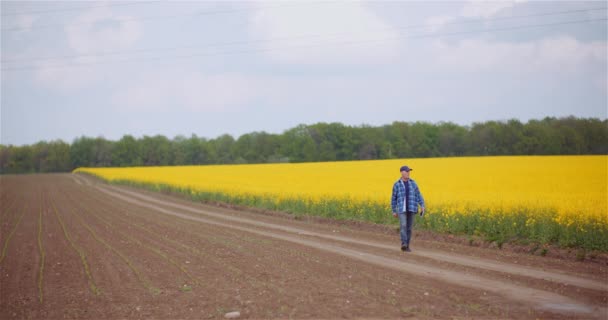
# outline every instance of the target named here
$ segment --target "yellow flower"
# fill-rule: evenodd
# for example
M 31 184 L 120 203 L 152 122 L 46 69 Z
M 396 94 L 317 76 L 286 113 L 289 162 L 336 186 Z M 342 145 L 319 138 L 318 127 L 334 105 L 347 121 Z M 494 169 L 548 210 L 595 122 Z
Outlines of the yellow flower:
M 500 223 L 509 214 L 522 213 L 527 214 L 526 228 L 536 224 L 535 218 L 546 217 L 564 226 L 570 226 L 575 223 L 583 225 L 595 225 L 605 229 L 608 224 L 607 182 L 608 178 L 607 170 L 608 156 L 512 156 L 506 157 L 475 157 L 389 160 L 282 164 L 227 165 L 113 168 L 80 168 L 74 171 L 91 173 L 110 181 L 125 180 L 142 183 L 161 184 L 190 189 L 192 194 L 207 193 L 218 193 L 249 198 L 262 197 L 276 204 L 287 201 L 299 200 L 306 204 L 321 204 L 326 207 L 338 203 L 338 210 L 364 215 L 366 205 L 375 205 L 390 210 L 390 196 L 392 185 L 400 176 L 398 168 L 405 163 L 413 168 L 412 177 L 418 183 L 430 213 L 439 212 L 447 217 L 458 215 L 476 215 L 481 219 L 492 219 Z

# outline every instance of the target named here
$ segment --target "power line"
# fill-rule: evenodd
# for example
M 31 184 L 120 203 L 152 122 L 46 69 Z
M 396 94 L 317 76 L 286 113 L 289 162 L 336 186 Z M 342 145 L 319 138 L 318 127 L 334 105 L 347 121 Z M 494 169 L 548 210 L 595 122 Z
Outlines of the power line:
M 499 32 L 546 27 L 605 21 L 607 21 L 607 18 L 602 18 L 598 19 L 591 19 L 568 21 L 531 25 L 526 25 L 510 27 L 478 30 L 456 32 L 437 34 L 438 33 L 419 35 L 389 37 L 384 39 L 380 39 L 361 41 L 346 41 L 327 44 L 328 43 L 322 43 L 287 47 L 285 48 L 255 49 L 211 53 L 205 53 L 184 55 L 180 56 L 158 57 L 145 60 L 136 60 L 139 62 L 157 61 L 169 58 L 176 59 L 183 59 L 207 56 L 215 56 L 254 53 L 259 53 L 276 51 L 293 49 L 312 48 L 321 46 L 334 45 L 340 46 L 347 45 L 355 45 L 377 43 L 381 43 L 391 39 L 400 38 L 416 39 L 427 38 L 453 36 L 480 33 Z M 17 71 L 47 69 L 57 69 L 89 66 L 113 63 L 129 62 L 135 59 L 121 59 L 123 60 L 87 63 L 71 64 L 72 65 L 36 66 L 14 67 L 2 68 L 3 71 Z
M 160 3 L 163 1 L 154 0 L 156 1 L 146 1 L 124 2 L 117 2 L 109 4 L 93 6 L 81 7 L 76 7 L 59 9 L 55 9 L 34 11 L 18 12 L 2 13 L 1 15 L 2 17 L 7 16 L 26 15 L 33 14 L 43 14 L 52 13 L 73 11 L 82 10 L 87 10 L 97 8 L 101 8 L 123 6 L 128 6 L 145 4 L 154 3 Z
M 284 3 L 277 5 L 253 8 L 227 9 L 203 11 L 194 13 L 174 15 L 156 16 L 122 19 L 118 20 L 121 22 L 142 21 L 149 20 L 172 19 L 187 17 L 195 17 L 200 16 L 222 14 L 240 12 L 256 11 L 265 9 L 287 7 L 302 5 L 319 4 L 326 4 L 331 2 L 323 1 L 317 2 L 304 2 Z M 45 25 L 25 27 L 0 28 L 0 31 L 5 32 L 9 32 L 25 30 L 40 29 L 63 27 L 67 26 L 68 24 L 49 24 Z M 88 25 L 92 23 L 86 22 L 77 23 L 69 24 L 71 26 Z
M 91 54 L 79 54 L 50 57 L 5 59 L 0 62 L 7 63 L 25 61 L 31 62 L 36 61 L 58 60 L 65 59 L 91 57 L 99 57 L 132 54 L 161 52 L 162 51 L 173 51 L 183 49 L 199 49 L 227 46 L 245 44 L 263 43 L 286 40 L 326 37 L 328 35 L 301 35 L 293 37 L 280 37 L 267 39 L 249 40 L 222 42 L 203 46 L 193 45 L 175 47 L 114 51 Z M 437 26 L 454 25 L 461 25 L 482 22 L 489 22 L 509 20 L 525 18 L 558 15 L 603 10 L 608 9 L 605 7 L 603 8 L 594 8 L 554 12 L 523 15 L 506 17 L 501 17 L 490 19 L 479 19 L 439 24 L 424 24 L 384 28 L 380 30 L 390 29 L 395 30 L 402 30 L 424 28 L 429 28 Z M 351 33 L 334 33 L 332 37 L 353 34 Z

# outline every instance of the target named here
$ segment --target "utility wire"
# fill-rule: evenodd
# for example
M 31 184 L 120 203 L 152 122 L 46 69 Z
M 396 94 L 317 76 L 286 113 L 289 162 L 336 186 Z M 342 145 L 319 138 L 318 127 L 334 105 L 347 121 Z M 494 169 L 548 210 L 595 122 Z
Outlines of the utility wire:
M 262 10 L 274 8 L 289 7 L 302 5 L 319 4 L 324 4 L 331 3 L 326 1 L 314 2 L 303 2 L 287 2 L 277 5 L 252 8 L 229 9 L 213 10 L 203 11 L 194 13 L 174 15 L 156 16 L 143 17 L 120 19 L 116 19 L 122 22 L 140 21 L 166 19 L 173 19 L 187 17 L 194 17 L 210 15 L 222 14 L 240 12 L 245 12 Z M 0 31 L 5 32 L 9 32 L 25 30 L 40 29 L 63 27 L 67 26 L 68 24 L 47 24 L 49 25 L 43 25 L 27 27 L 20 27 L 0 28 Z M 69 24 L 71 26 L 90 25 L 90 22 L 82 22 L 78 23 Z
M 77 7 L 57 9 L 42 10 L 36 11 L 15 12 L 11 12 L 5 13 L 4 11 L 1 15 L 2 17 L 9 16 L 23 15 L 36 14 L 42 14 L 64 12 L 82 10 L 87 10 L 97 8 L 115 7 L 122 6 L 128 6 L 145 4 L 154 3 L 160 3 L 163 1 L 154 0 L 156 1 L 146 1 L 124 2 L 118 2 L 102 5 L 91 6 L 83 7 Z
M 143 62 L 163 60 L 168 58 L 175 59 L 183 59 L 199 57 L 230 55 L 252 53 L 258 53 L 296 49 L 320 47 L 329 45 L 333 46 L 356 45 L 378 43 L 397 38 L 410 39 L 415 39 L 441 37 L 462 35 L 479 33 L 500 32 L 527 29 L 586 23 L 594 22 L 607 21 L 607 18 L 601 18 L 599 19 L 591 19 L 567 21 L 552 23 L 529 25 L 525 25 L 501 28 L 488 29 L 464 31 L 438 34 L 437 33 L 420 35 L 416 35 L 389 37 L 383 39 L 379 39 L 359 41 L 347 41 L 331 43 L 323 43 L 293 46 L 281 48 L 255 49 L 209 53 L 203 53 L 175 56 L 158 57 L 144 60 L 142 59 L 124 59 L 120 60 L 72 64 L 68 65 L 38 66 L 13 67 L 3 68 L 0 70 L 7 71 L 14 71 L 33 70 L 50 68 L 55 69 L 89 66 L 113 63 L 129 62 L 132 61 Z
M 66 59 L 90 57 L 98 57 L 157 52 L 170 51 L 174 51 L 184 49 L 199 49 L 220 47 L 227 46 L 263 43 L 287 40 L 314 38 L 320 38 L 328 36 L 328 35 L 313 35 L 309 34 L 289 37 L 279 37 L 267 39 L 233 41 L 208 44 L 203 46 L 197 45 L 191 45 L 175 47 L 113 51 L 88 54 L 80 54 L 49 57 L 26 58 L 6 59 L 0 61 L 3 63 L 8 63 L 26 61 L 30 62 L 35 61 L 59 60 Z M 608 9 L 605 7 L 603 8 L 595 8 L 563 11 L 523 15 L 506 17 L 502 17 L 490 19 L 479 19 L 439 24 L 424 24 L 385 28 L 375 30 L 377 31 L 389 29 L 392 30 L 403 30 L 435 27 L 449 25 L 462 25 L 483 22 L 489 22 L 509 20 L 525 18 L 568 14 L 593 11 L 604 10 Z M 329 35 L 331 37 L 349 35 L 353 33 L 335 33 Z

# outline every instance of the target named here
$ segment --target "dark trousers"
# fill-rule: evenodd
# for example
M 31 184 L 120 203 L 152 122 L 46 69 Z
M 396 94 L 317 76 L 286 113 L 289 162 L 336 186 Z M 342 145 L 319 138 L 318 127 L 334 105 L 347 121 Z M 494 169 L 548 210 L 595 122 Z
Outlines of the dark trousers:
M 400 223 L 400 233 L 401 241 L 402 245 L 409 246 L 409 245 L 411 238 L 412 229 L 414 221 L 414 217 L 415 213 L 413 212 L 404 212 L 398 214 Z

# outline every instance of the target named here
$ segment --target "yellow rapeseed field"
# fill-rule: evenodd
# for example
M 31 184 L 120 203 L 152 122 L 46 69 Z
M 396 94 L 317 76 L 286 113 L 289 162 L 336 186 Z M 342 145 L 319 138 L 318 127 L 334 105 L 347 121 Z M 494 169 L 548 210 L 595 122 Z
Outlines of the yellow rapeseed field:
M 288 164 L 227 165 L 115 168 L 80 168 L 75 171 L 93 174 L 111 182 L 126 182 L 173 187 L 194 194 L 210 194 L 221 195 L 220 200 L 237 199 L 240 204 L 270 206 L 274 209 L 289 209 L 300 202 L 305 210 L 320 211 L 336 210 L 335 215 L 384 222 L 383 215 L 390 216 L 390 197 L 392 185 L 400 176 L 399 167 L 405 164 L 413 168 L 412 177 L 417 182 L 426 201 L 431 228 L 459 232 L 484 234 L 481 220 L 496 219 L 495 223 L 505 223 L 505 218 L 518 235 L 520 229 L 533 229 L 539 223 L 552 223 L 577 233 L 602 232 L 608 230 L 608 156 L 509 156 L 505 157 L 472 157 L 386 160 Z M 469 221 L 455 229 L 449 226 L 475 215 L 475 222 Z M 560 235 L 546 235 L 548 241 L 559 241 Z M 509 220 L 509 215 L 515 214 L 521 218 Z M 377 218 L 368 219 L 366 214 Z

